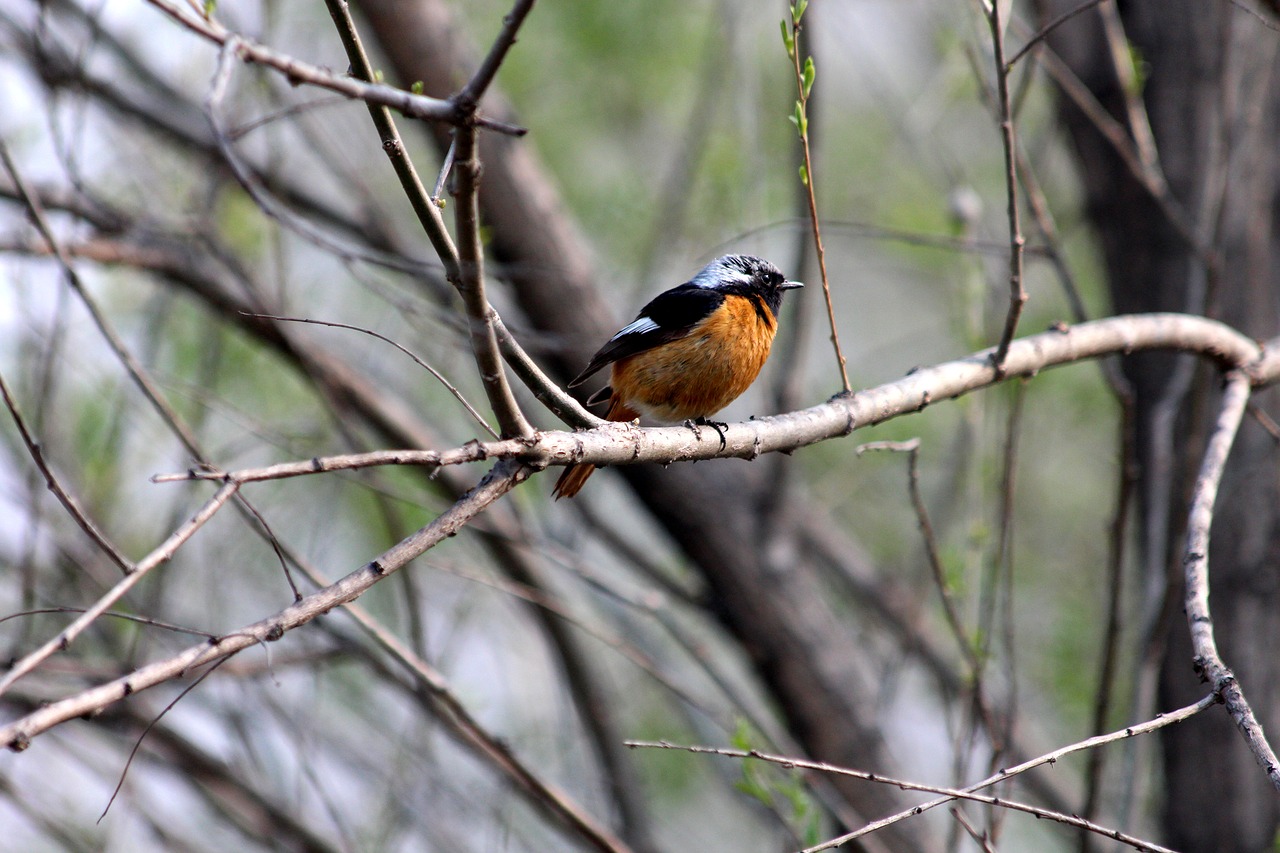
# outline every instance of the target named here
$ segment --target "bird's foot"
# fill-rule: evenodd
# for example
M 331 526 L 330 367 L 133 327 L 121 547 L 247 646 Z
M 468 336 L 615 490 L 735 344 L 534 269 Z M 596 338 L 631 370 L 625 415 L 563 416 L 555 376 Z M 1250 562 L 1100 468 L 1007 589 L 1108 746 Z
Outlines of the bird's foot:
M 716 432 L 720 440 L 720 451 L 726 450 L 727 445 L 726 436 L 724 431 L 729 425 L 725 422 L 712 421 L 705 417 L 700 417 L 695 419 L 685 420 L 685 426 L 691 429 L 700 438 L 699 426 L 709 426 Z

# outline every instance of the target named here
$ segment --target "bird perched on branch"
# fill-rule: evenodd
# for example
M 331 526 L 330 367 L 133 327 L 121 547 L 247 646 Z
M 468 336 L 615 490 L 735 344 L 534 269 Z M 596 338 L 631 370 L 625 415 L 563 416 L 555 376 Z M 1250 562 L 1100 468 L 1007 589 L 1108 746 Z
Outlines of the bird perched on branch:
M 711 262 L 691 280 L 657 296 L 642 308 L 635 320 L 612 336 L 568 387 L 576 388 L 606 365 L 612 365 L 610 385 L 593 394 L 586 405 L 609 401 L 605 419 L 624 423 L 645 414 L 659 421 L 712 424 L 706 419 L 728 405 L 751 385 L 768 357 L 777 328 L 777 317 L 784 291 L 804 286 L 789 280 L 769 262 L 752 256 L 728 255 Z M 557 499 L 577 494 L 596 467 L 590 464 L 568 466 L 552 490 Z

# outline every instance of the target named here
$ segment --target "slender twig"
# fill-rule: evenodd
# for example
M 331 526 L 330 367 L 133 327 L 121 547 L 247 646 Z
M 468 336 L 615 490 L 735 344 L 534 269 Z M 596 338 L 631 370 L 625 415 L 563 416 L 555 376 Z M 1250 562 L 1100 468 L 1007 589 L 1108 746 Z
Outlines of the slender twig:
M 4 693 L 12 684 L 58 651 L 64 650 L 94 621 L 118 601 L 153 569 L 163 564 L 233 496 L 239 487 L 237 483 L 225 483 L 201 508 L 197 513 L 177 529 L 158 547 L 137 563 L 135 567 L 69 625 L 40 647 L 16 662 L 0 680 L 0 694 Z
M 1230 0 L 1231 5 L 1249 14 L 1259 23 L 1265 27 L 1274 31 L 1280 32 L 1280 25 L 1261 14 L 1256 10 L 1246 5 L 1238 0 Z M 1271 8 L 1278 13 L 1280 13 L 1280 8 L 1276 7 L 1275 3 L 1271 3 Z
M 1263 428 L 1276 442 L 1280 443 L 1280 426 L 1271 415 L 1251 400 L 1248 407 L 1248 414 L 1252 416 L 1257 424 Z
M 67 511 L 73 520 L 110 560 L 127 575 L 134 570 L 133 562 L 117 548 L 97 525 L 81 508 L 78 501 L 62 484 L 59 478 L 48 465 L 39 442 L 30 432 L 4 376 L 0 373 L 0 395 L 19 432 L 20 437 L 37 469 L 44 478 L 48 488 Z
M 159 388 L 125 343 L 123 338 L 109 321 L 107 315 L 88 291 L 49 223 L 37 195 L 30 188 L 12 160 L 6 145 L 0 139 L 0 158 L 41 237 L 49 247 L 64 273 L 68 284 L 90 315 L 97 329 L 141 392 L 164 422 L 192 455 L 199 456 L 196 439 L 189 427 L 165 399 Z
M 335 608 L 353 600 L 424 552 L 455 534 L 473 518 L 530 476 L 531 470 L 516 462 L 500 461 L 479 484 L 424 527 L 339 580 L 272 615 L 216 639 L 196 644 L 166 659 L 148 664 L 122 677 L 44 706 L 0 728 L 0 744 L 16 750 L 26 749 L 30 739 L 66 721 L 99 710 L 138 692 L 176 678 L 192 669 L 232 655 L 265 641 L 269 642 Z M 217 494 L 232 492 L 239 486 L 229 484 Z M 196 518 L 185 527 L 195 527 Z
M 382 146 L 421 225 L 449 277 L 457 276 L 457 251 L 438 207 L 427 193 L 408 153 L 388 105 L 368 102 L 368 110 L 380 138 Z M 368 82 L 374 81 L 374 71 L 357 31 L 346 0 L 326 0 L 326 4 L 347 54 L 354 78 Z
M 412 674 L 415 680 L 444 711 L 439 716 L 452 731 L 484 761 L 537 803 L 546 807 L 553 815 L 592 843 L 597 850 L 622 851 L 625 847 L 608 829 L 597 822 L 555 784 L 544 779 L 515 753 L 511 746 L 485 728 L 458 697 L 445 675 L 385 627 L 357 602 L 348 602 L 343 609 L 378 646 Z M 299 562 L 299 566 L 317 586 L 328 586 L 327 581 L 309 565 Z
M 447 278 L 459 289 L 464 280 L 458 248 L 444 223 L 437 197 L 456 158 L 458 139 L 456 135 L 448 150 L 435 193 L 428 194 L 406 150 L 394 120 L 387 108 L 369 103 L 369 112 L 406 195 L 445 269 Z M 566 406 L 563 401 L 568 398 L 533 362 L 503 325 L 496 312 L 485 300 L 482 327 L 489 326 L 488 334 L 494 335 L 502 355 L 540 401 L 573 426 L 595 425 L 598 421 L 578 405 Z M 467 86 L 472 93 L 470 105 L 474 110 L 475 101 L 490 83 L 498 65 L 486 69 L 490 60 L 499 63 L 515 39 L 519 27 L 533 4 L 533 0 L 521 0 L 504 22 L 504 26 L 482 68 Z M 357 77 L 372 79 L 373 71 L 346 2 L 342 0 L 325 0 Z M 508 391 L 504 409 L 516 411 L 510 425 L 516 428 L 515 434 L 527 434 L 529 429 Z M 506 383 L 500 364 L 491 367 L 488 373 L 481 367 L 486 389 L 490 390 L 488 375 L 495 373 Z M 476 315 L 472 315 L 473 347 L 476 343 L 475 330 Z M 480 336 L 487 353 L 487 333 L 482 330 Z M 506 429 L 499 407 L 494 407 L 501 425 Z
M 1197 233 L 1184 207 L 1172 194 L 1160 170 L 1153 172 L 1144 166 L 1131 138 L 1122 124 L 1115 119 L 1065 62 L 1054 53 L 1046 50 L 1039 55 L 1038 60 L 1063 93 L 1086 117 L 1092 126 L 1111 147 L 1129 172 L 1154 201 L 1165 218 L 1183 240 L 1202 259 L 1209 257 L 1212 252 Z
M 1112 706 L 1112 695 L 1116 687 L 1116 672 L 1122 627 L 1121 606 L 1123 595 L 1124 554 L 1129 535 L 1129 518 L 1138 476 L 1134 406 L 1131 399 L 1121 397 L 1120 436 L 1120 461 L 1116 489 L 1115 507 L 1108 536 L 1107 573 L 1107 605 L 1094 706 L 1092 732 L 1101 733 L 1107 724 Z M 1090 754 L 1085 773 L 1085 800 L 1081 815 L 1091 819 L 1096 812 L 1102 791 L 1103 752 L 1097 751 Z
M 392 339 L 371 329 L 344 323 L 305 318 L 288 317 L 265 314 L 253 314 L 257 318 L 283 322 L 293 322 L 345 329 L 362 333 L 378 339 L 394 347 L 411 358 L 414 362 L 427 371 L 434 377 L 458 400 L 477 423 L 494 438 L 499 438 L 498 434 L 474 407 L 446 377 L 410 350 Z
M 1107 0 L 1084 0 L 1079 5 L 1063 13 L 1045 25 L 1027 40 L 1025 44 L 1005 63 L 1004 68 L 1009 72 L 1016 63 L 1057 28 L 1079 14 Z
M 114 618 L 171 632 L 189 634 L 210 639 L 216 636 L 208 632 L 189 627 L 169 623 L 148 617 L 125 612 L 108 610 L 100 614 L 104 617 Z M 72 613 L 81 614 L 85 613 L 85 608 L 71 607 L 47 607 L 13 613 L 0 617 L 0 624 L 13 619 L 45 614 L 61 614 Z
M 752 750 L 699 746 L 676 745 L 665 741 L 626 741 L 630 748 L 671 749 L 698 754 L 711 754 L 743 759 L 754 758 L 783 766 L 853 777 L 909 790 L 940 794 L 939 798 L 912 807 L 902 812 L 874 822 L 857 830 L 806 849 L 803 853 L 813 853 L 838 846 L 957 799 L 968 800 L 1021 811 L 1106 835 L 1140 850 L 1172 853 L 1169 849 L 1090 822 L 1076 816 L 1063 814 L 999 797 L 980 795 L 975 792 L 1013 778 L 1039 766 L 1054 765 L 1067 755 L 1150 733 L 1193 716 L 1216 703 L 1217 696 L 1210 694 L 1195 703 L 1145 722 L 1071 744 L 998 772 L 976 783 L 960 789 L 929 785 L 885 776 L 881 774 L 850 769 L 822 762 Z
M 240 484 L 290 478 L 328 472 L 387 466 L 418 466 L 432 468 L 482 461 L 495 456 L 513 456 L 495 448 L 505 448 L 506 441 L 487 444 L 471 442 L 462 447 L 445 451 L 419 450 L 384 450 L 313 458 L 305 461 L 278 464 L 261 468 L 227 472 L 197 467 L 182 473 L 160 474 L 150 478 L 153 483 L 166 483 L 202 480 Z
M 564 391 L 549 377 L 542 370 L 522 348 L 496 312 L 491 310 L 494 329 L 502 355 L 514 372 L 539 401 L 566 424 L 575 428 L 593 428 L 608 423 L 587 410 L 571 395 Z
M 454 99 L 464 106 L 477 103 L 491 84 L 511 47 L 515 44 L 518 32 L 534 4 L 535 0 L 516 0 L 512 10 L 504 17 L 502 30 L 495 39 L 487 55 L 471 78 Z
M 844 393 L 850 393 L 852 389 L 847 370 L 846 361 L 840 342 L 826 264 L 817 205 L 812 155 L 807 124 L 807 105 L 814 76 L 814 67 L 811 57 L 803 67 L 801 63 L 800 35 L 802 30 L 801 22 L 805 3 L 802 1 L 791 7 L 790 38 L 787 45 L 794 72 L 797 94 L 795 121 L 802 144 L 804 173 L 802 177 L 805 186 L 814 243 L 829 322 L 833 347 Z
M 574 626 L 614 652 L 645 674 L 683 704 L 709 719 L 724 722 L 714 709 L 698 699 L 696 695 L 662 672 L 657 662 L 643 649 L 631 639 L 615 630 L 592 622 L 575 613 L 573 609 L 559 597 L 525 583 L 482 575 L 459 567 L 441 565 L 435 568 L 477 584 L 483 585 L 527 602 L 552 614 L 563 622 Z M 641 606 L 636 602 L 617 595 L 613 589 L 584 578 L 594 588 L 630 606 Z
M 451 140 L 442 160 L 435 185 L 429 200 L 438 208 L 443 209 L 445 205 L 443 197 L 448 178 L 452 171 L 456 148 L 456 140 Z
M 1109 0 L 1100 4 L 1099 16 L 1112 66 L 1123 102 L 1130 136 L 1133 141 L 1141 164 L 1153 183 L 1163 184 L 1165 180 L 1148 114 L 1141 95 L 1141 88 L 1135 77 L 1134 59 L 1131 44 L 1124 30 L 1117 4 Z
M 997 853 L 986 833 L 979 830 L 973 825 L 959 808 L 953 806 L 949 811 L 953 817 L 961 826 L 975 843 L 979 845 L 982 853 Z
M 137 738 L 126 760 L 116 785 L 97 821 L 99 823 L 105 818 L 124 785 L 129 769 L 142 746 L 143 742 L 152 729 L 157 726 L 166 714 L 224 663 L 230 659 L 225 657 L 216 661 L 197 676 L 194 681 L 185 687 L 157 714 L 149 720 Z
M 1106 734 L 1085 739 L 1029 760 L 1010 768 L 1005 768 L 981 781 L 961 789 L 967 794 L 1007 780 L 1038 766 L 1053 765 L 1066 756 L 1082 750 L 1092 749 L 1151 733 L 1189 718 L 1214 705 L 1218 700 L 1214 694 L 1208 694 L 1197 702 L 1172 712 L 1157 715 L 1154 719 Z M 946 795 L 936 799 L 923 803 L 876 821 L 860 829 L 830 840 L 821 845 L 807 849 L 804 853 L 812 853 L 838 846 L 952 801 L 954 796 Z M 1150 846 L 1146 849 L 1165 850 L 1147 842 L 1141 842 Z M 1073 824 L 1085 829 L 1087 821 L 1082 822 Z M 1112 837 L 1133 844 L 1128 838 Z
M 525 129 L 477 115 L 471 116 L 454 102 L 418 95 L 383 84 L 368 83 L 351 77 L 335 74 L 278 52 L 231 32 L 213 19 L 189 15 L 169 0 L 146 0 L 189 31 L 225 48 L 230 45 L 237 60 L 269 67 L 281 73 L 292 85 L 305 84 L 327 89 L 350 98 L 388 107 L 412 118 L 442 121 L 455 124 L 466 122 L 510 135 L 524 135 Z
M 1002 371 L 1009 346 L 1015 336 L 1019 320 L 1028 297 L 1023 283 L 1023 251 L 1025 243 L 1021 228 L 1018 193 L 1017 146 L 1012 114 L 1008 80 L 1009 74 L 1004 55 L 1004 24 L 1000 17 L 1000 2 L 991 2 L 987 17 L 991 32 L 995 67 L 1000 132 L 1004 151 L 1009 239 L 1009 280 L 1010 300 L 1003 331 L 993 357 L 993 364 Z
M 979 678 L 981 667 L 979 656 L 972 642 L 971 636 L 963 625 L 940 555 L 940 550 L 932 522 L 921 493 L 918 461 L 919 457 L 920 438 L 899 442 L 873 442 L 857 447 L 858 454 L 872 450 L 887 450 L 906 453 L 908 457 L 908 490 L 925 548 L 926 559 L 943 608 L 944 617 L 973 678 Z
M 230 36 L 219 52 L 217 65 L 205 101 L 205 109 L 216 149 L 238 182 L 262 213 L 324 250 L 345 259 L 355 259 L 392 268 L 405 269 L 404 259 L 337 239 L 327 229 L 300 215 L 281 202 L 267 185 L 264 177 L 239 155 L 233 143 L 231 131 L 223 116 L 223 103 L 226 98 L 232 77 L 237 68 L 235 57 L 240 42 L 238 36 Z M 421 275 L 423 265 L 417 265 L 411 272 Z
M 979 630 L 1001 638 L 1005 653 L 1000 657 L 1005 666 L 1006 707 L 1004 717 L 1008 729 L 999 735 L 1006 742 L 1017 717 L 1016 705 L 1018 694 L 1017 687 L 1015 627 L 1013 620 L 1014 547 L 1015 499 L 1018 465 L 1019 440 L 1026 393 L 1026 379 L 1013 385 L 1014 398 L 1009 408 L 1005 426 L 1005 443 L 1001 464 L 998 530 L 992 562 L 993 600 L 998 598 L 1001 620 L 998 633 L 995 624 L 979 626 Z M 997 758 L 1006 747 L 1006 743 L 996 740 L 994 752 Z
M 1243 372 L 1235 372 L 1229 375 L 1216 424 L 1209 441 L 1193 491 L 1188 519 L 1184 563 L 1186 589 L 1184 603 L 1191 636 L 1196 670 L 1226 706 L 1254 756 L 1275 788 L 1280 789 L 1280 763 L 1245 697 L 1241 687 L 1218 653 L 1209 606 L 1209 557 L 1210 535 L 1217 492 L 1229 454 L 1250 396 L 1250 379 Z

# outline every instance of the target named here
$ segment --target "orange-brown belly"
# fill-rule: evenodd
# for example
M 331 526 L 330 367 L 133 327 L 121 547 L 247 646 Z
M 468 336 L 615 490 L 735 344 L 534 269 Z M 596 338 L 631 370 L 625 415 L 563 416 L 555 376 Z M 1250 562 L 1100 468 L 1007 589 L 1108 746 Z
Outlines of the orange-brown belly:
M 721 410 L 745 391 L 757 377 L 768 356 L 776 330 L 776 324 L 769 309 L 762 305 L 759 312 L 751 299 L 731 295 L 712 315 L 697 326 L 684 338 L 620 360 L 613 365 L 611 385 L 615 392 L 633 407 L 658 420 L 672 422 L 707 417 Z

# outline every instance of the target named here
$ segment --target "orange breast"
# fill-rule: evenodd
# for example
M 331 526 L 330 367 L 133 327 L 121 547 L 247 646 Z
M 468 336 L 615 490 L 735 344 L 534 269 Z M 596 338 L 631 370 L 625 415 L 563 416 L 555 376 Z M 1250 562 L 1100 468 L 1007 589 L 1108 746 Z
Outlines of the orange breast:
M 681 339 L 623 359 L 613 364 L 611 384 L 615 393 L 645 414 L 662 421 L 675 422 L 709 416 L 721 410 L 745 391 L 757 377 L 768 356 L 776 330 L 776 322 L 770 309 L 754 298 L 730 295 L 717 309 Z

